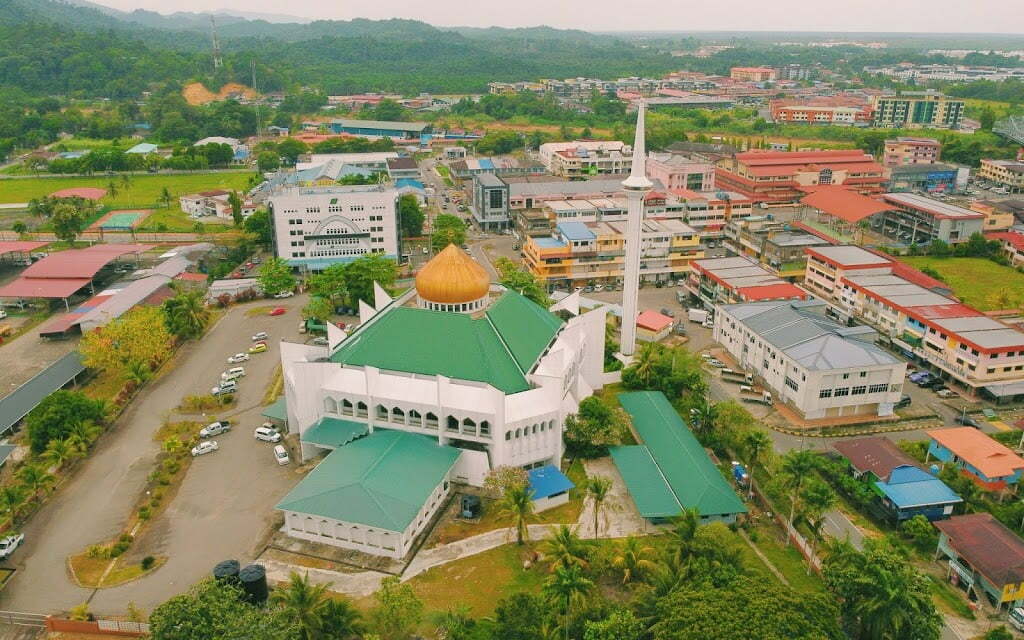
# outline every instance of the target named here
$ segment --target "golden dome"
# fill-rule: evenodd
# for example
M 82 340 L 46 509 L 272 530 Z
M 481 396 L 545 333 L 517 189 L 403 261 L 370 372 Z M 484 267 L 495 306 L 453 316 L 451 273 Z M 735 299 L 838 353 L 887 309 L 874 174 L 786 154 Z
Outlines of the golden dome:
M 454 304 L 471 302 L 486 296 L 490 287 L 490 279 L 487 271 L 466 253 L 453 244 L 449 244 L 446 248 L 425 264 L 415 278 L 417 292 L 422 299 L 435 303 Z

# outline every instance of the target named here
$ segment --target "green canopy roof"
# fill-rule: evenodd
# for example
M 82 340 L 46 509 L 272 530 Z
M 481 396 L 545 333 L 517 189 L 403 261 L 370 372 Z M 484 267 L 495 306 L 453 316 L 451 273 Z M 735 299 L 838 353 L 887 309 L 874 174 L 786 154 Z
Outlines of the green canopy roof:
M 287 421 L 287 410 L 286 401 L 284 396 L 280 396 L 277 400 L 263 410 L 261 415 L 265 417 L 278 420 L 283 422 Z
M 343 446 L 368 433 L 368 424 L 330 417 L 323 417 L 304 433 L 301 438 L 303 442 L 335 448 Z
M 456 379 L 484 382 L 508 394 L 524 391 L 529 388 L 525 375 L 553 338 L 562 323 L 557 317 L 515 292 L 506 292 L 481 319 L 466 314 L 405 307 L 391 309 L 347 338 L 331 357 L 333 362 L 427 375 L 440 375 Z
M 277 509 L 306 514 L 398 532 L 404 531 L 414 520 L 436 486 L 441 483 L 460 455 L 460 450 L 446 445 L 439 445 L 436 439 L 422 435 L 376 428 L 373 433 L 334 450 L 287 495 L 277 505 Z
M 648 453 L 649 461 L 639 452 L 622 452 L 633 447 L 620 447 L 613 450 L 613 458 L 644 517 L 664 517 L 670 506 L 666 491 L 673 495 L 678 507 L 671 515 L 678 515 L 683 507 L 696 507 L 702 516 L 723 515 L 746 513 L 746 508 L 679 415 L 661 392 L 632 392 L 617 395 L 620 403 L 631 417 L 635 429 Z M 664 489 L 657 488 L 659 475 Z M 633 465 L 644 466 L 645 470 L 633 469 Z M 650 509 L 650 515 L 644 512 L 644 508 Z

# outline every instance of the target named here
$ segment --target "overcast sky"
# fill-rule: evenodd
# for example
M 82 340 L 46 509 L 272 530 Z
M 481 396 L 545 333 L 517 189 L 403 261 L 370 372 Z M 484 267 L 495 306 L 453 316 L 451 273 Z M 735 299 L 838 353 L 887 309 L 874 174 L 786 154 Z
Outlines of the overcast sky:
M 273 13 L 324 19 L 348 19 L 360 17 L 372 19 L 405 18 L 421 20 L 439 26 L 498 26 L 515 27 L 540 25 L 591 30 L 745 30 L 816 31 L 973 32 L 1024 33 L 1024 3 L 1020 0 L 852 0 L 838 3 L 810 3 L 806 0 L 614 0 L 390 0 L 382 2 L 341 2 L 337 0 L 304 0 L 300 2 L 277 0 L 123 0 L 92 0 L 102 4 L 124 10 L 141 8 L 168 13 L 172 11 L 207 11 L 214 7 L 239 11 Z

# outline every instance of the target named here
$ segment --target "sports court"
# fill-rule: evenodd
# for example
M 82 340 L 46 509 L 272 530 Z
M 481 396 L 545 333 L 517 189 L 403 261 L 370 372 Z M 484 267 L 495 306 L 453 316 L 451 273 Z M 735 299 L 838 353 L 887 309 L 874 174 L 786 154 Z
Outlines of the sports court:
M 110 211 L 95 222 L 89 228 L 89 230 L 98 231 L 100 230 L 112 232 L 117 231 L 129 231 L 138 227 L 153 210 L 120 210 Z

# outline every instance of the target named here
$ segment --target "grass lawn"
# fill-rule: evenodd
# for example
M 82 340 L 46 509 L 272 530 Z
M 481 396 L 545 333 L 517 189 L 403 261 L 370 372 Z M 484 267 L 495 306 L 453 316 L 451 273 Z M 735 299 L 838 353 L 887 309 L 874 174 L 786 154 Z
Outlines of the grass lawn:
M 971 610 L 964 595 L 946 581 L 931 575 L 927 575 L 931 584 L 934 602 L 940 611 L 970 620 L 976 619 L 975 613 Z
M 794 548 L 784 542 L 781 531 L 772 524 L 761 522 L 751 529 L 750 536 L 755 545 L 786 578 L 796 591 L 811 593 L 824 593 L 824 587 L 819 577 L 813 572 L 809 575 L 802 555 Z
M 157 569 L 166 562 L 166 557 L 161 556 L 155 558 L 155 562 L 149 570 L 143 570 L 140 563 L 125 564 L 118 558 L 113 568 L 103 577 L 112 561 L 108 558 L 91 558 L 84 553 L 69 557 L 69 567 L 79 584 L 85 587 L 96 588 L 108 588 L 120 585 L 140 577 Z
M 1024 299 L 1024 276 L 1012 268 L 999 265 L 989 260 L 981 258 L 963 258 L 901 257 L 900 260 L 918 269 L 925 267 L 934 269 L 964 303 L 985 311 L 1006 308 L 1007 303 L 1011 306 L 1019 305 Z
M 117 187 L 117 195 L 101 199 L 101 204 L 114 208 L 140 208 L 155 205 L 162 190 L 165 186 L 175 199 L 184 194 L 213 189 L 242 190 L 247 189 L 252 172 L 239 171 L 235 172 L 213 172 L 165 175 L 132 175 L 129 188 L 123 187 L 118 176 L 71 177 L 8 179 L 0 181 L 0 203 L 23 203 L 35 198 L 39 198 L 58 190 L 75 187 L 95 187 L 105 189 L 112 180 Z M 172 205 L 171 212 L 178 207 L 175 201 Z

